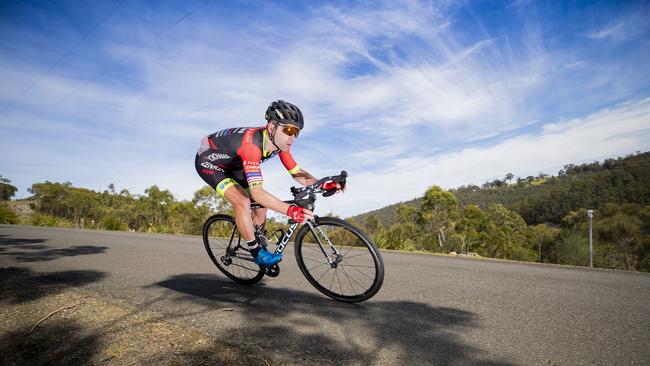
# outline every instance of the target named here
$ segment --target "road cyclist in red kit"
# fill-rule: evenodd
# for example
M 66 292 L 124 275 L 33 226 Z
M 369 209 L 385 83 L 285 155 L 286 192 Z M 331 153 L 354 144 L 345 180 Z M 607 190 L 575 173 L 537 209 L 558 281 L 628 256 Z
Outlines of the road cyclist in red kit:
M 265 236 L 255 236 L 255 228 L 263 227 L 268 209 L 287 215 L 293 222 L 302 223 L 306 220 L 314 219 L 314 213 L 306 208 L 284 202 L 264 189 L 261 164 L 277 155 L 288 172 L 300 185 L 307 186 L 319 181 L 298 165 L 291 153 L 291 147 L 296 142 L 304 124 L 303 114 L 297 106 L 282 100 L 271 102 L 265 113 L 266 125 L 259 127 L 238 127 L 226 129 L 213 133 L 203 138 L 195 159 L 196 170 L 203 180 L 225 198 L 234 209 L 235 223 L 257 265 L 270 267 L 282 260 L 282 253 L 271 253 L 266 250 Z M 343 189 L 338 183 L 329 181 L 322 184 L 322 188 L 329 191 Z M 264 207 L 251 210 L 251 203 L 256 203 Z

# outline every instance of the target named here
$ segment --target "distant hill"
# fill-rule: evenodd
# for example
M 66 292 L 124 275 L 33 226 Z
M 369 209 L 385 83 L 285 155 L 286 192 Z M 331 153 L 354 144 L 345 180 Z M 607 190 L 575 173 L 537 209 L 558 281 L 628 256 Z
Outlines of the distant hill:
M 452 190 L 462 205 L 474 204 L 485 210 L 490 204 L 499 203 L 520 214 L 528 224 L 549 223 L 558 224 L 567 213 L 580 208 L 596 209 L 609 202 L 620 203 L 634 203 L 644 205 L 650 204 L 650 151 L 620 158 L 578 165 L 569 164 L 559 171 L 557 176 L 548 176 L 544 174 L 526 177 L 515 177 L 511 174 L 505 174 L 504 178 L 485 183 L 481 186 L 473 185 L 462 186 Z M 364 223 L 368 215 L 374 215 L 384 227 L 396 221 L 398 207 L 403 204 L 419 207 L 420 199 L 410 200 L 352 217 L 357 222 Z

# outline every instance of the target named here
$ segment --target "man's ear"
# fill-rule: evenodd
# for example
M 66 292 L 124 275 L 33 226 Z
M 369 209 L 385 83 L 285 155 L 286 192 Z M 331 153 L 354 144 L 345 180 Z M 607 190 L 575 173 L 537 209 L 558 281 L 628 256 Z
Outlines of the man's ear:
M 274 129 L 278 126 L 273 122 L 275 121 L 271 120 L 267 122 L 267 128 L 270 133 L 273 133 Z

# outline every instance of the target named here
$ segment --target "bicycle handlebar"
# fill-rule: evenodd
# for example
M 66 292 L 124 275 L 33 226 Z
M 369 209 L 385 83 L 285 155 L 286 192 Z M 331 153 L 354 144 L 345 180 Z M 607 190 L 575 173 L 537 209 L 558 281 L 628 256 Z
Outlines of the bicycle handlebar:
M 348 174 L 344 169 L 339 175 L 332 176 L 328 176 L 320 179 L 314 183 L 310 185 L 306 186 L 302 188 L 291 187 L 291 191 L 296 201 L 308 195 L 310 196 L 316 193 L 323 193 L 323 197 L 327 197 L 332 195 L 337 192 L 334 190 L 326 190 L 322 188 L 322 184 L 326 182 L 331 181 L 339 184 L 343 188 L 345 187 L 346 181 Z

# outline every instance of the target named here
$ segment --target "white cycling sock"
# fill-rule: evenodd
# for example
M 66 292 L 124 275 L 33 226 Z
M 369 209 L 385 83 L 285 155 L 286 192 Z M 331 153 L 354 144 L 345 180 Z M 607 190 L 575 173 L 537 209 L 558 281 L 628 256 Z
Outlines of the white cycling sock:
M 249 250 L 254 249 L 259 247 L 259 245 L 256 239 L 254 239 L 250 241 L 247 241 L 247 245 Z
M 261 247 L 258 243 L 257 240 L 253 239 L 255 240 L 248 241 L 247 244 L 249 250 L 253 258 L 254 257 L 255 258 L 261 249 Z

